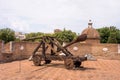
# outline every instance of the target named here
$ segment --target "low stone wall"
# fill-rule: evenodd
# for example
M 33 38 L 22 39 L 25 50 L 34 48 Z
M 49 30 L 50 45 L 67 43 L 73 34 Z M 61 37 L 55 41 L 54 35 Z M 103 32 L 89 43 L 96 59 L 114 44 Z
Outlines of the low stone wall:
M 98 44 L 100 45 L 92 46 L 92 51 L 96 57 L 97 56 L 98 56 L 105 59 L 120 59 L 120 53 L 118 53 L 118 44 Z
M 104 55 L 106 53 L 117 53 L 118 51 L 118 44 L 100 44 L 96 45 L 93 45 L 92 48 L 92 52 L 96 55 L 102 55 L 103 54 Z M 104 51 L 104 49 L 105 49 L 105 50 Z
M 2 61 L 3 60 L 1 52 L 2 50 L 1 51 L 2 47 L 2 41 L 0 39 L 0 61 Z
M 25 59 L 29 58 L 33 51 L 36 47 L 38 44 L 39 43 L 27 42 L 13 42 L 12 45 L 12 53 L 10 50 L 10 44 L 9 43 L 4 45 L 4 47 L 5 51 L 1 53 L 0 54 L 0 61 L 4 62 L 8 62 L 8 60 L 12 61 L 13 60 Z M 23 50 L 21 50 L 21 47 L 23 47 Z
M 72 54 L 82 56 L 86 54 L 91 54 L 98 58 L 113 59 L 118 59 L 120 58 L 120 54 L 118 54 L 118 44 L 92 44 L 80 43 L 76 43 L 68 47 L 68 49 Z M 6 61 L 6 62 L 10 60 L 10 61 L 13 60 L 24 59 L 29 58 L 32 53 L 39 43 L 29 42 L 13 42 L 12 45 L 12 53 L 10 50 L 10 45 L 9 43 L 4 45 L 4 47 L 6 52 L 1 53 L 1 48 L 2 48 L 0 45 L 0 61 Z M 24 48 L 23 50 L 20 49 L 22 45 L 23 49 Z M 77 50 L 74 50 L 74 49 L 76 46 Z M 107 49 L 107 51 L 102 50 L 104 49 Z M 2 45 L 1 41 L 0 44 L 1 45 Z
M 110 59 L 120 59 L 120 53 L 118 53 L 118 44 L 91 44 L 81 43 L 78 43 L 74 44 L 68 48 L 73 54 L 78 55 L 83 55 L 88 54 L 88 53 L 93 55 L 94 56 L 99 58 Z M 74 47 L 78 47 L 78 50 L 73 50 Z
M 24 59 L 25 58 L 29 58 L 32 53 L 38 44 L 39 43 L 27 42 L 14 42 L 13 45 L 13 58 L 14 60 L 18 59 L 22 57 Z M 23 50 L 21 50 L 21 47 L 23 47 Z
M 89 53 L 92 53 L 92 47 L 91 46 L 93 45 L 89 44 L 81 43 L 77 43 L 75 44 L 74 44 L 68 47 L 68 49 L 72 54 L 82 56 Z M 75 46 L 77 49 L 78 50 L 74 50 Z

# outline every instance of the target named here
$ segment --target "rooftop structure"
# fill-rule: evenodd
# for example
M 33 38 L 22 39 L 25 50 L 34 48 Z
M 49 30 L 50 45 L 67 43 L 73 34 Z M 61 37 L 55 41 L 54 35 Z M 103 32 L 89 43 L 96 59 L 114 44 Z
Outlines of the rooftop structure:
M 87 40 L 88 40 L 92 41 L 90 40 L 95 41 L 95 39 L 98 43 L 100 39 L 100 37 L 99 32 L 95 29 L 94 29 L 92 25 L 93 23 L 92 24 L 91 20 L 89 20 L 88 26 L 84 31 L 83 29 L 82 34 L 87 34 Z M 90 41 L 90 43 L 91 43 L 91 42 Z M 94 43 L 95 43 L 95 42 L 94 41 Z

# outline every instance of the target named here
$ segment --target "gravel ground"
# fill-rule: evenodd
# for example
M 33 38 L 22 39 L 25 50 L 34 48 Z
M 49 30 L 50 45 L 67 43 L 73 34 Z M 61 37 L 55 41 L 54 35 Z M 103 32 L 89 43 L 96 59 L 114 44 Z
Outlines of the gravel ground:
M 8 63 L 0 64 L 0 80 L 120 80 L 120 61 L 118 60 L 109 60 L 99 59 L 96 61 L 86 61 L 82 63 L 82 66 L 84 66 L 84 68 L 72 70 L 69 70 L 65 69 L 64 64 L 64 62 L 62 61 L 53 61 L 51 64 L 42 66 L 34 66 L 32 62 L 33 61 L 24 60 L 20 61 L 16 61 Z

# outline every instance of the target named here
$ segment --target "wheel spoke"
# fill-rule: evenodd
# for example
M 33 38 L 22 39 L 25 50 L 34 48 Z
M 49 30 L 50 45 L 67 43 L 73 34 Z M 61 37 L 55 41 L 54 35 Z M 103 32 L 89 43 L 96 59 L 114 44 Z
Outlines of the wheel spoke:
M 74 66 L 73 60 L 71 59 L 66 59 L 65 62 L 65 67 L 68 69 L 72 69 Z
M 37 56 L 37 55 L 33 57 L 33 61 L 34 65 L 39 66 L 41 65 L 41 60 L 40 56 Z

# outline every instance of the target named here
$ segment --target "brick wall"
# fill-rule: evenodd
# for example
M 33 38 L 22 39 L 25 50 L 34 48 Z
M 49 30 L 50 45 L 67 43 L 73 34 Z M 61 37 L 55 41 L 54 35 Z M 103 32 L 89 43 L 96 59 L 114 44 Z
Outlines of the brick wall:
M 93 45 L 92 48 L 92 52 L 96 55 L 98 55 L 106 53 L 117 53 L 118 49 L 118 45 L 116 44 L 96 44 L 98 45 Z M 109 49 L 106 51 L 102 50 L 105 48 Z
M 88 39 L 84 41 L 88 44 L 100 44 L 100 40 L 98 39 Z
M 93 45 L 92 47 L 92 51 L 93 55 L 98 57 L 98 56 L 102 58 L 111 59 L 120 59 L 120 54 L 118 54 L 118 44 L 96 44 L 98 45 Z M 109 49 L 106 51 L 104 51 L 104 48 Z
M 83 55 L 82 56 L 89 53 L 93 55 L 98 58 L 114 59 L 119 59 L 120 57 L 117 52 L 118 52 L 118 44 L 97 44 L 81 43 L 76 43 L 68 47 L 68 49 L 72 54 L 77 55 L 81 55 L 79 56 Z M 11 59 L 13 60 L 22 59 L 20 58 L 24 59 L 29 58 L 32 53 L 39 43 L 27 42 L 13 42 L 13 51 L 12 55 L 11 53 L 6 53 L 8 54 L 4 53 L 0 54 L 0 59 L 3 60 L 11 60 Z M 10 45 L 9 43 L 5 45 L 5 49 L 7 50 L 4 50 L 9 52 L 10 48 Z M 103 51 L 103 48 L 107 48 L 109 50 L 107 51 Z M 21 45 L 22 46 L 25 48 L 22 50 L 20 50 Z M 77 50 L 73 50 L 74 47 L 76 47 L 79 49 Z M 1 45 L 1 41 L 0 44 Z M 1 50 L 1 46 L 0 47 Z M 8 56 L 9 54 L 9 58 Z
M 13 42 L 12 46 L 13 46 L 13 50 L 12 53 L 10 52 L 10 43 L 8 43 L 4 45 L 5 52 L 2 53 L 0 53 L 0 61 L 2 61 L 2 62 L 7 62 L 12 60 L 18 60 L 18 59 L 26 59 L 26 58 L 29 58 L 33 51 L 38 44 L 38 43 L 32 43 L 32 42 Z M 25 48 L 22 50 L 20 49 L 22 45 Z M 0 44 L 1 45 L 1 43 Z M 1 47 L 1 46 L 0 46 Z M 1 49 L 1 48 L 0 48 Z M 1 51 L 0 52 L 1 52 Z
M 91 44 L 80 43 L 76 43 L 74 44 L 69 47 L 68 48 L 68 49 L 72 54 L 77 55 L 84 55 L 88 53 L 92 53 L 91 50 Z M 77 47 L 78 49 L 79 50 L 74 50 L 74 47 Z
M 19 59 L 20 57 L 25 58 L 29 58 L 32 53 L 38 44 L 39 43 L 26 42 L 14 42 L 13 45 L 13 59 L 16 60 L 14 59 Z M 23 50 L 19 49 L 21 48 L 22 45 L 24 48 Z
M 2 46 L 2 41 L 0 39 L 0 62 L 2 60 L 2 56 L 1 52 Z
M 0 42 L 0 50 L 1 52 L 2 43 L 1 39 Z
M 99 58 L 114 59 L 120 59 L 120 54 L 118 54 L 118 44 L 90 44 L 86 43 L 88 44 L 84 43 L 77 43 L 72 45 L 68 48 L 70 52 L 71 51 L 73 54 L 78 55 L 84 55 L 88 53 L 92 54 L 94 56 Z M 77 51 L 73 50 L 73 49 L 75 46 L 79 48 L 78 49 Z M 105 48 L 109 50 L 106 51 L 102 50 Z

